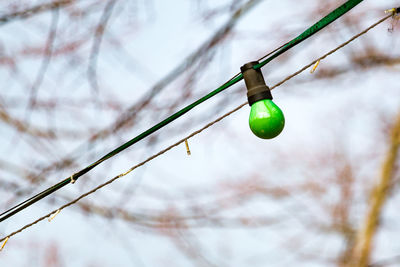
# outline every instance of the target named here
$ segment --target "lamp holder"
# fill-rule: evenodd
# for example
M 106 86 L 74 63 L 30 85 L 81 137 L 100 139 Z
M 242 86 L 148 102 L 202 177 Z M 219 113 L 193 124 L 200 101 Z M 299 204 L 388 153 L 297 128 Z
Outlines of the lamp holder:
M 250 107 L 254 103 L 261 100 L 266 99 L 273 99 L 269 88 L 266 84 L 262 73 L 260 69 L 254 69 L 253 67 L 260 63 L 257 61 L 253 61 L 243 65 L 240 69 L 243 75 L 247 89 L 247 94 L 248 100 Z

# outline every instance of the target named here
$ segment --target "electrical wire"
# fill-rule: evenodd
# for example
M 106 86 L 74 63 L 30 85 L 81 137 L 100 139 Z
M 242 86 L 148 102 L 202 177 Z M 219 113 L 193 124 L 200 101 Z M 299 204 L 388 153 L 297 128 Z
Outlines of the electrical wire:
M 0 214 L 0 222 L 10 217 L 36 202 L 60 189 L 70 183 L 75 183 L 77 179 L 91 170 L 100 164 L 131 146 L 177 119 L 195 107 L 235 84 L 244 78 L 243 77 L 242 73 L 238 73 L 218 88 L 192 103 L 145 131 L 110 152 L 98 160 L 67 178 L 26 200 Z M 311 36 L 337 19 L 364 0 L 349 0 L 331 12 L 294 39 L 279 48 L 274 50 L 270 56 L 258 64 L 253 67 L 256 69 L 260 68 L 283 53 Z
M 215 124 L 220 121 L 236 112 L 248 104 L 247 100 L 246 102 L 242 104 L 211 122 L 207 124 L 198 130 L 192 133 L 148 158 L 127 170 L 127 171 L 116 176 L 102 184 L 99 185 L 93 189 L 81 195 L 75 199 L 67 203 L 60 207 L 13 232 L 4 237 L 0 239 L 0 243 L 1 242 L 19 233 L 45 219 L 50 217 L 54 214 L 76 203 L 80 200 L 94 193 L 98 190 L 104 187 L 125 176 L 137 168 L 144 165 L 167 152 L 173 148 L 183 143 L 190 138 L 194 137 Z M 270 88 L 272 90 L 280 86 L 301 73 L 305 70 L 309 68 L 317 62 L 323 59 L 336 52 L 358 38 L 365 34 L 370 30 L 374 28 L 388 19 L 394 15 L 388 15 L 379 20 L 361 32 L 351 38 L 347 41 L 338 46 L 322 56 L 316 59 L 302 68 L 287 77 Z M 230 81 L 236 80 L 234 76 Z
M 337 19 L 342 16 L 349 11 L 364 0 L 351 0 L 346 2 L 331 12 L 323 18 L 313 25 L 307 29 L 302 33 L 298 36 L 289 42 L 284 45 L 274 53 L 266 59 L 267 55 L 259 59 L 261 62 L 253 67 L 254 69 L 258 69 L 262 67 L 277 57 L 296 45 L 307 39 Z

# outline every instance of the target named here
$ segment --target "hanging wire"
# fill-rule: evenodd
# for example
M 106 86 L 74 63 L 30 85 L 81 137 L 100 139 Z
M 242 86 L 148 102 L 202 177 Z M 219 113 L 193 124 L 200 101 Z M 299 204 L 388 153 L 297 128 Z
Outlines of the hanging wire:
M 269 56 L 267 55 L 263 57 L 258 61 L 262 61 L 253 67 L 254 69 L 258 69 L 264 66 L 271 61 L 288 50 L 307 39 L 319 31 L 324 28 L 337 19 L 342 16 L 349 11 L 364 0 L 349 0 L 331 12 L 323 18 L 313 25 L 307 29 L 302 33 L 298 36 L 289 42 L 279 48 L 275 50 L 276 52 Z
M 235 84 L 243 79 L 242 73 L 238 73 L 218 88 L 208 94 L 192 103 L 145 131 L 122 145 L 113 150 L 98 160 L 67 178 L 32 197 L 22 202 L 0 214 L 0 222 L 10 217 L 43 198 L 51 194 L 70 183 L 74 183 L 77 179 L 105 161 L 119 153 L 172 122 L 186 113 L 195 107 Z M 272 60 L 311 36 L 337 19 L 364 0 L 349 0 L 324 17 L 301 34 L 289 42 L 269 53 L 270 56 L 254 66 L 255 70 L 262 67 Z M 262 59 L 266 57 L 265 55 Z
M 173 144 L 155 154 L 151 156 L 145 160 L 132 167 L 125 172 L 120 174 L 100 185 L 58 208 L 13 232 L 6 236 L 0 239 L 0 243 L 1 242 L 19 233 L 43 220 L 47 218 L 51 218 L 52 215 L 68 207 L 73 205 L 82 199 L 94 193 L 98 190 L 104 187 L 125 176 L 137 168 L 142 166 L 155 159 L 167 152 L 173 148 L 183 143 L 187 140 L 199 134 L 205 130 L 211 127 L 215 124 L 236 112 L 248 104 L 247 100 L 246 102 L 238 106 L 232 110 L 225 114 L 219 117 L 198 130 L 192 133 Z M 393 15 L 388 15 L 370 26 L 364 30 L 322 56 L 318 58 L 306 65 L 302 68 L 290 75 L 270 88 L 272 90 L 280 86 L 309 68 L 315 64 L 316 62 L 321 60 L 336 52 L 358 38 L 365 34 L 370 30 L 374 28 L 388 19 Z

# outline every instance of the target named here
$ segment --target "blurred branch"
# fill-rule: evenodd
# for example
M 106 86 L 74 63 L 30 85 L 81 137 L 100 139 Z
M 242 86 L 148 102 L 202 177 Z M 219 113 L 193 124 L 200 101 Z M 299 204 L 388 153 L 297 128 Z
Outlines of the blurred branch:
M 51 59 L 54 43 L 56 37 L 58 21 L 59 21 L 59 8 L 55 8 L 52 15 L 51 23 L 47 40 L 44 51 L 43 59 L 39 70 L 36 76 L 34 83 L 31 88 L 29 104 L 28 109 L 34 108 L 39 88 L 42 83 Z
M 391 186 L 391 182 L 395 173 L 395 167 L 398 156 L 398 152 L 400 145 L 400 113 L 392 129 L 389 147 L 384 162 L 382 166 L 380 179 L 373 189 L 371 197 L 370 196 L 369 210 L 364 221 L 362 228 L 359 230 L 350 266 L 358 266 L 363 267 L 368 265 L 370 259 L 373 239 L 379 225 L 379 221 L 382 215 L 384 205 L 390 192 Z
M 181 228 L 177 228 L 172 231 L 168 231 L 168 235 L 171 240 L 181 253 L 187 257 L 195 266 L 209 266 L 213 267 L 218 266 L 212 262 L 204 255 L 203 250 L 201 244 L 193 233 L 192 233 L 187 229 Z
M 357 70 L 363 70 L 377 68 L 384 66 L 387 67 L 392 67 L 400 64 L 400 57 L 392 57 L 384 55 L 376 55 L 378 54 L 370 55 L 367 54 L 362 56 L 354 57 L 348 67 L 322 67 L 316 72 L 314 77 L 321 79 L 333 79 L 340 75 L 348 73 Z
M 56 1 L 45 4 L 39 4 L 33 7 L 26 9 L 14 12 L 0 16 L 0 26 L 1 26 L 9 22 L 20 19 L 24 19 L 32 16 L 38 14 L 51 10 L 57 9 L 62 7 L 67 6 L 75 2 L 75 0 L 58 0 L 60 1 Z
M 210 202 L 209 207 L 204 207 L 196 206 L 196 208 L 188 207 L 180 211 L 170 207 L 158 211 L 154 210 L 144 213 L 137 212 L 133 213 L 120 208 L 107 207 L 87 202 L 78 202 L 77 204 L 83 213 L 90 214 L 94 214 L 109 219 L 119 219 L 136 225 L 142 227 L 159 231 L 165 229 L 178 229 L 201 228 L 261 228 L 281 223 L 284 219 L 266 216 L 225 216 L 217 214 L 226 211 L 228 207 L 222 205 L 218 199 L 211 203 Z M 241 199 L 241 195 L 237 195 L 237 200 Z M 71 198 L 63 197 L 64 199 L 68 200 Z M 251 201 L 250 197 L 247 201 Z M 233 208 L 237 208 L 233 204 Z
M 100 48 L 106 27 L 111 15 L 117 1 L 118 0 L 110 0 L 105 6 L 99 22 L 95 30 L 92 46 L 89 59 L 89 64 L 87 72 L 89 82 L 94 93 L 97 94 L 99 90 L 97 74 L 97 62 L 100 50 Z
M 380 267 L 395 266 L 395 263 L 397 266 L 399 262 L 400 264 L 400 255 L 397 255 L 386 259 L 380 260 L 376 262 L 369 265 L 367 266 L 370 267 Z
M 51 129 L 42 129 L 38 127 L 32 126 L 34 125 L 29 125 L 24 121 L 16 118 L 11 115 L 4 109 L 2 105 L 0 105 L 0 121 L 2 121 L 6 124 L 15 129 L 16 132 L 27 134 L 27 135 L 48 140 L 54 140 L 58 138 L 65 138 L 69 139 L 82 138 L 88 135 L 88 131 L 78 131 L 75 129 L 62 128 L 57 130 L 57 133 Z M 64 165 L 68 160 L 60 160 L 59 163 Z M 53 167 L 59 168 L 61 166 L 59 165 Z
M 13 128 L 15 128 L 17 132 L 21 132 L 26 133 L 33 136 L 44 138 L 50 138 L 50 139 L 54 138 L 54 133 L 46 131 L 43 131 L 34 127 L 26 125 L 25 122 L 12 117 L 0 104 L 0 120 L 9 125 Z

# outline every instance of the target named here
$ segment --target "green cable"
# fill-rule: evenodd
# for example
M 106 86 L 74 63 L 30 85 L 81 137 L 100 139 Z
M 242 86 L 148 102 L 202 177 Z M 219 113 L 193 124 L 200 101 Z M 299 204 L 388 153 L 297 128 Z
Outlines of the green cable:
M 243 79 L 241 72 L 213 91 L 189 105 L 185 107 L 132 139 L 110 152 L 95 162 L 69 177 L 36 195 L 28 199 L 0 214 L 0 222 L 10 217 L 41 199 L 51 194 L 69 183 L 73 183 L 80 177 L 98 165 L 155 132 L 183 115 L 198 105 L 218 94 Z M 283 53 L 311 36 L 343 15 L 364 0 L 349 0 L 316 23 L 297 37 L 276 50 L 270 56 L 253 67 L 255 69 L 259 69 Z
M 283 46 L 269 57 L 262 61 L 258 64 L 253 67 L 254 69 L 258 69 L 262 67 L 277 57 L 296 45 L 307 39 L 337 19 L 342 16 L 349 11 L 364 0 L 349 0 L 342 5 L 337 8 L 306 30 L 298 36 Z

